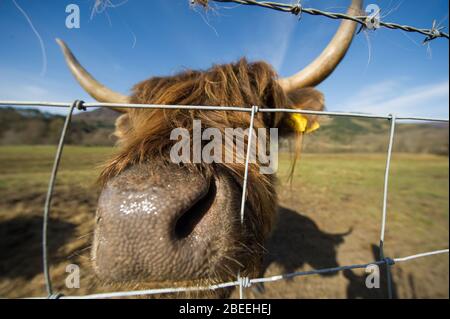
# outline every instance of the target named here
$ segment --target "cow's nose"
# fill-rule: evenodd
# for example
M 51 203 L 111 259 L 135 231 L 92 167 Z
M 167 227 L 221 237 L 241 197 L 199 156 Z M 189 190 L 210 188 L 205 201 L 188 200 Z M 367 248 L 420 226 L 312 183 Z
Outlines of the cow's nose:
M 102 191 L 98 205 L 93 253 L 94 263 L 97 274 L 104 280 L 115 281 L 150 280 L 154 281 L 175 280 L 182 280 L 186 278 L 200 278 L 205 275 L 211 235 L 219 225 L 215 214 L 208 214 L 216 196 L 216 184 L 213 178 L 206 177 L 198 172 L 179 167 L 175 165 L 165 166 L 135 165 L 108 182 Z

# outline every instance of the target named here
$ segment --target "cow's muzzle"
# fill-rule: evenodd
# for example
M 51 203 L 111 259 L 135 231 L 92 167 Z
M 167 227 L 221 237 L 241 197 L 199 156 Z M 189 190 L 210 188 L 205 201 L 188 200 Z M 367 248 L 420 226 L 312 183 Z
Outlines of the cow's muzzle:
M 236 222 L 240 198 L 234 199 L 234 193 L 239 194 L 240 190 L 224 176 L 207 174 L 173 164 L 163 165 L 140 164 L 131 167 L 107 183 L 102 191 L 98 205 L 93 250 L 94 268 L 101 279 L 112 282 L 152 282 L 179 281 L 209 278 L 217 271 L 214 266 L 227 252 L 227 246 L 241 230 Z

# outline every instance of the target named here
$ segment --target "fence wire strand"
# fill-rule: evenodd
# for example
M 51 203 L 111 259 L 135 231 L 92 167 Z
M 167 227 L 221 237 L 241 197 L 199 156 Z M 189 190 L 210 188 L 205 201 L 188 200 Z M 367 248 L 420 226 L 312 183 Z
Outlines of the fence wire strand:
M 42 245 L 43 267 L 46 288 L 49 296 L 53 295 L 53 291 L 52 286 L 48 261 L 48 221 L 50 209 L 54 187 L 59 166 L 65 142 L 65 138 L 70 124 L 72 115 L 75 108 L 81 108 L 82 102 L 77 100 L 71 106 L 65 120 L 59 142 L 55 157 L 45 202 L 44 207 L 43 219 L 42 232 Z
M 379 257 L 381 261 L 385 258 L 384 249 L 384 242 L 386 225 L 387 211 L 388 192 L 389 186 L 390 166 L 392 157 L 392 152 L 394 140 L 396 121 L 396 115 L 391 115 L 390 123 L 390 127 L 388 147 L 387 152 L 385 172 L 384 182 L 383 199 L 382 216 L 380 238 L 380 242 L 379 247 L 380 255 Z M 391 270 L 391 266 L 388 262 L 386 265 L 387 288 L 388 290 L 388 298 L 392 300 L 392 289 Z
M 384 240 L 387 211 L 387 203 L 390 165 L 395 132 L 395 125 L 398 120 L 411 120 L 424 121 L 449 122 L 448 118 L 444 119 L 421 117 L 398 117 L 394 115 L 368 114 L 344 112 L 310 111 L 298 109 L 264 109 L 254 105 L 250 108 L 240 107 L 230 107 L 163 105 L 93 103 L 87 103 L 77 100 L 72 103 L 20 101 L 0 101 L 0 106 L 42 106 L 65 107 L 69 109 L 61 134 L 49 183 L 44 210 L 42 244 L 43 265 L 48 299 L 91 299 L 125 297 L 198 291 L 213 290 L 239 286 L 239 298 L 245 298 L 244 289 L 256 283 L 272 282 L 295 277 L 336 272 L 352 269 L 365 268 L 370 265 L 385 265 L 387 270 L 388 297 L 392 299 L 392 286 L 390 269 L 396 262 L 403 262 L 439 254 L 449 253 L 449 249 L 431 251 L 405 257 L 401 257 L 392 259 L 384 256 Z M 74 109 L 85 110 L 91 107 L 103 107 L 112 108 L 117 107 L 161 109 L 192 109 L 248 112 L 251 116 L 244 175 L 240 215 L 242 227 L 244 222 L 248 172 L 252 140 L 253 125 L 256 114 L 260 112 L 299 113 L 305 114 L 358 117 L 384 119 L 389 120 L 391 124 L 390 129 L 385 171 L 382 216 L 380 238 L 380 259 L 371 263 L 350 265 L 330 268 L 296 272 L 268 277 L 248 279 L 237 274 L 237 280 L 203 287 L 187 287 L 169 288 L 103 293 L 80 296 L 64 296 L 53 291 L 51 278 L 49 269 L 47 249 L 48 244 L 47 237 L 48 219 L 55 182 L 64 145 L 65 138 L 68 131 Z
M 111 103 L 103 103 L 95 102 L 89 103 L 83 103 L 83 107 L 87 109 L 100 107 L 113 108 L 135 108 L 142 109 L 146 108 L 151 109 L 169 109 L 192 110 L 230 111 L 238 112 L 251 113 L 252 109 L 247 107 L 215 106 L 187 105 L 172 105 L 150 104 L 133 104 Z M 392 115 L 388 114 L 363 113 L 353 112 L 327 111 L 319 111 L 296 109 L 279 108 L 275 109 L 265 108 L 258 108 L 258 113 L 274 113 L 278 112 L 283 113 L 296 113 L 308 115 L 347 117 L 381 119 L 391 120 Z M 46 106 L 62 108 L 70 108 L 73 102 L 57 102 L 35 101 L 27 101 L 5 100 L 0 102 L 0 106 Z M 448 123 L 450 119 L 446 118 L 402 116 L 404 117 L 396 116 L 396 121 L 422 121 Z
M 388 258 L 363 264 L 357 264 L 330 268 L 318 269 L 307 271 L 303 271 L 267 277 L 248 279 L 246 287 L 249 287 L 253 284 L 274 282 L 287 279 L 304 276 L 324 274 L 325 273 L 333 273 L 346 270 L 363 269 L 371 265 L 393 265 L 394 263 L 408 261 L 427 256 L 449 253 L 449 249 L 445 249 L 392 259 Z M 241 285 L 241 281 L 240 280 L 206 286 L 153 289 L 126 291 L 112 292 L 75 296 L 64 296 L 60 295 L 58 299 L 102 299 L 122 297 L 132 297 L 146 295 L 151 295 L 199 291 L 214 290 L 233 287 Z
M 304 13 L 314 16 L 323 16 L 331 19 L 350 20 L 356 22 L 363 28 L 367 28 L 368 23 L 373 17 L 365 15 L 356 16 L 343 13 L 330 12 L 312 8 L 306 8 L 301 5 L 301 1 L 299 1 L 295 4 L 290 4 L 266 1 L 244 0 L 191 0 L 191 4 L 199 4 L 206 7 L 209 1 L 221 3 L 234 3 L 244 5 L 261 7 L 265 8 L 294 14 L 298 16 Z M 431 29 L 419 28 L 407 25 L 404 25 L 396 23 L 379 21 L 379 26 L 385 28 L 402 30 L 406 32 L 410 32 L 419 33 L 426 36 L 424 43 L 431 41 L 437 38 L 444 38 L 449 39 L 449 34 L 442 31 L 443 27 L 438 27 L 434 21 Z

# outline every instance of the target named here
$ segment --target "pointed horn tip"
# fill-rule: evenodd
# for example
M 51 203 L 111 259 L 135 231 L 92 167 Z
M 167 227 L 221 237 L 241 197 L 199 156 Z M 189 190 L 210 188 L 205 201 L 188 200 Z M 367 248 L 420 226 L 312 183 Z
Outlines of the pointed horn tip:
M 64 41 L 59 38 L 55 38 L 55 42 L 62 48 L 63 48 L 67 46 Z
M 115 92 L 106 87 L 97 81 L 81 66 L 65 42 L 59 38 L 55 38 L 56 43 L 59 45 L 69 68 L 75 78 L 84 89 L 95 99 L 100 102 L 113 103 L 121 103 L 125 104 L 131 102 L 129 97 L 117 92 Z M 123 113 L 127 113 L 128 109 L 126 108 L 114 107 L 113 110 Z
M 65 56 L 66 54 L 66 53 L 70 52 L 70 50 L 65 42 L 59 38 L 55 38 L 55 41 L 58 45 L 64 54 Z

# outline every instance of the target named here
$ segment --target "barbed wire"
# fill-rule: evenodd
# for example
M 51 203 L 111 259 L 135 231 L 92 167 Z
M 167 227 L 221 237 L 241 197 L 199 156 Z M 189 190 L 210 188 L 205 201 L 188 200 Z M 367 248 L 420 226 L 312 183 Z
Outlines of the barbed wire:
M 289 13 L 300 16 L 304 13 L 315 16 L 323 16 L 332 19 L 350 20 L 360 24 L 362 29 L 376 29 L 380 27 L 384 27 L 390 29 L 395 29 L 402 30 L 406 32 L 410 32 L 419 33 L 426 36 L 424 44 L 437 38 L 444 38 L 449 39 L 449 34 L 442 31 L 445 28 L 437 26 L 436 21 L 433 21 L 430 29 L 419 28 L 407 25 L 377 20 L 375 25 L 374 20 L 379 18 L 368 15 L 362 15 L 356 16 L 343 13 L 331 12 L 321 10 L 313 8 L 304 8 L 299 0 L 296 4 L 290 4 L 267 1 L 245 0 L 190 0 L 191 4 L 198 4 L 205 7 L 208 6 L 209 1 L 223 3 L 234 3 L 243 5 L 256 6 Z M 372 27 L 368 27 L 369 22 Z
M 197 291 L 214 290 L 239 286 L 239 295 L 241 299 L 245 298 L 244 289 L 256 283 L 272 282 L 295 277 L 336 272 L 345 270 L 365 268 L 370 265 L 386 265 L 386 270 L 388 297 L 392 299 L 391 267 L 397 263 L 440 254 L 449 253 L 449 249 L 436 250 L 399 258 L 384 257 L 384 239 L 387 217 L 387 205 L 390 165 L 392 154 L 392 147 L 394 142 L 395 128 L 397 121 L 403 119 L 425 121 L 449 122 L 449 119 L 441 119 L 421 117 L 398 117 L 392 114 L 386 115 L 366 114 L 347 112 L 310 111 L 298 109 L 266 109 L 255 106 L 250 107 L 203 106 L 136 104 L 96 103 L 87 103 L 77 100 L 72 103 L 29 101 L 0 101 L 0 106 L 28 106 L 33 105 L 42 106 L 65 107 L 69 109 L 61 134 L 55 157 L 54 164 L 48 188 L 44 209 L 42 249 L 44 272 L 47 294 L 47 299 L 90 299 L 139 296 Z M 256 278 L 241 277 L 239 272 L 235 281 L 220 283 L 208 286 L 176 287 L 169 288 L 127 291 L 93 294 L 81 296 L 64 296 L 60 293 L 53 291 L 48 261 L 47 247 L 48 243 L 47 236 L 48 220 L 53 192 L 65 140 L 74 109 L 85 111 L 90 107 L 101 107 L 112 108 L 116 107 L 131 108 L 170 109 L 192 109 L 249 112 L 251 116 L 250 130 L 253 126 L 253 120 L 258 112 L 296 113 L 335 116 L 346 116 L 388 120 L 391 124 L 390 129 L 385 169 L 382 216 L 380 239 L 380 256 L 378 260 L 371 263 L 342 266 L 331 268 L 302 271 L 268 277 Z M 242 224 L 244 218 L 245 196 L 247 187 L 245 174 L 244 180 L 240 215 Z M 249 140 L 244 170 L 248 171 L 249 163 L 249 152 L 252 142 Z

